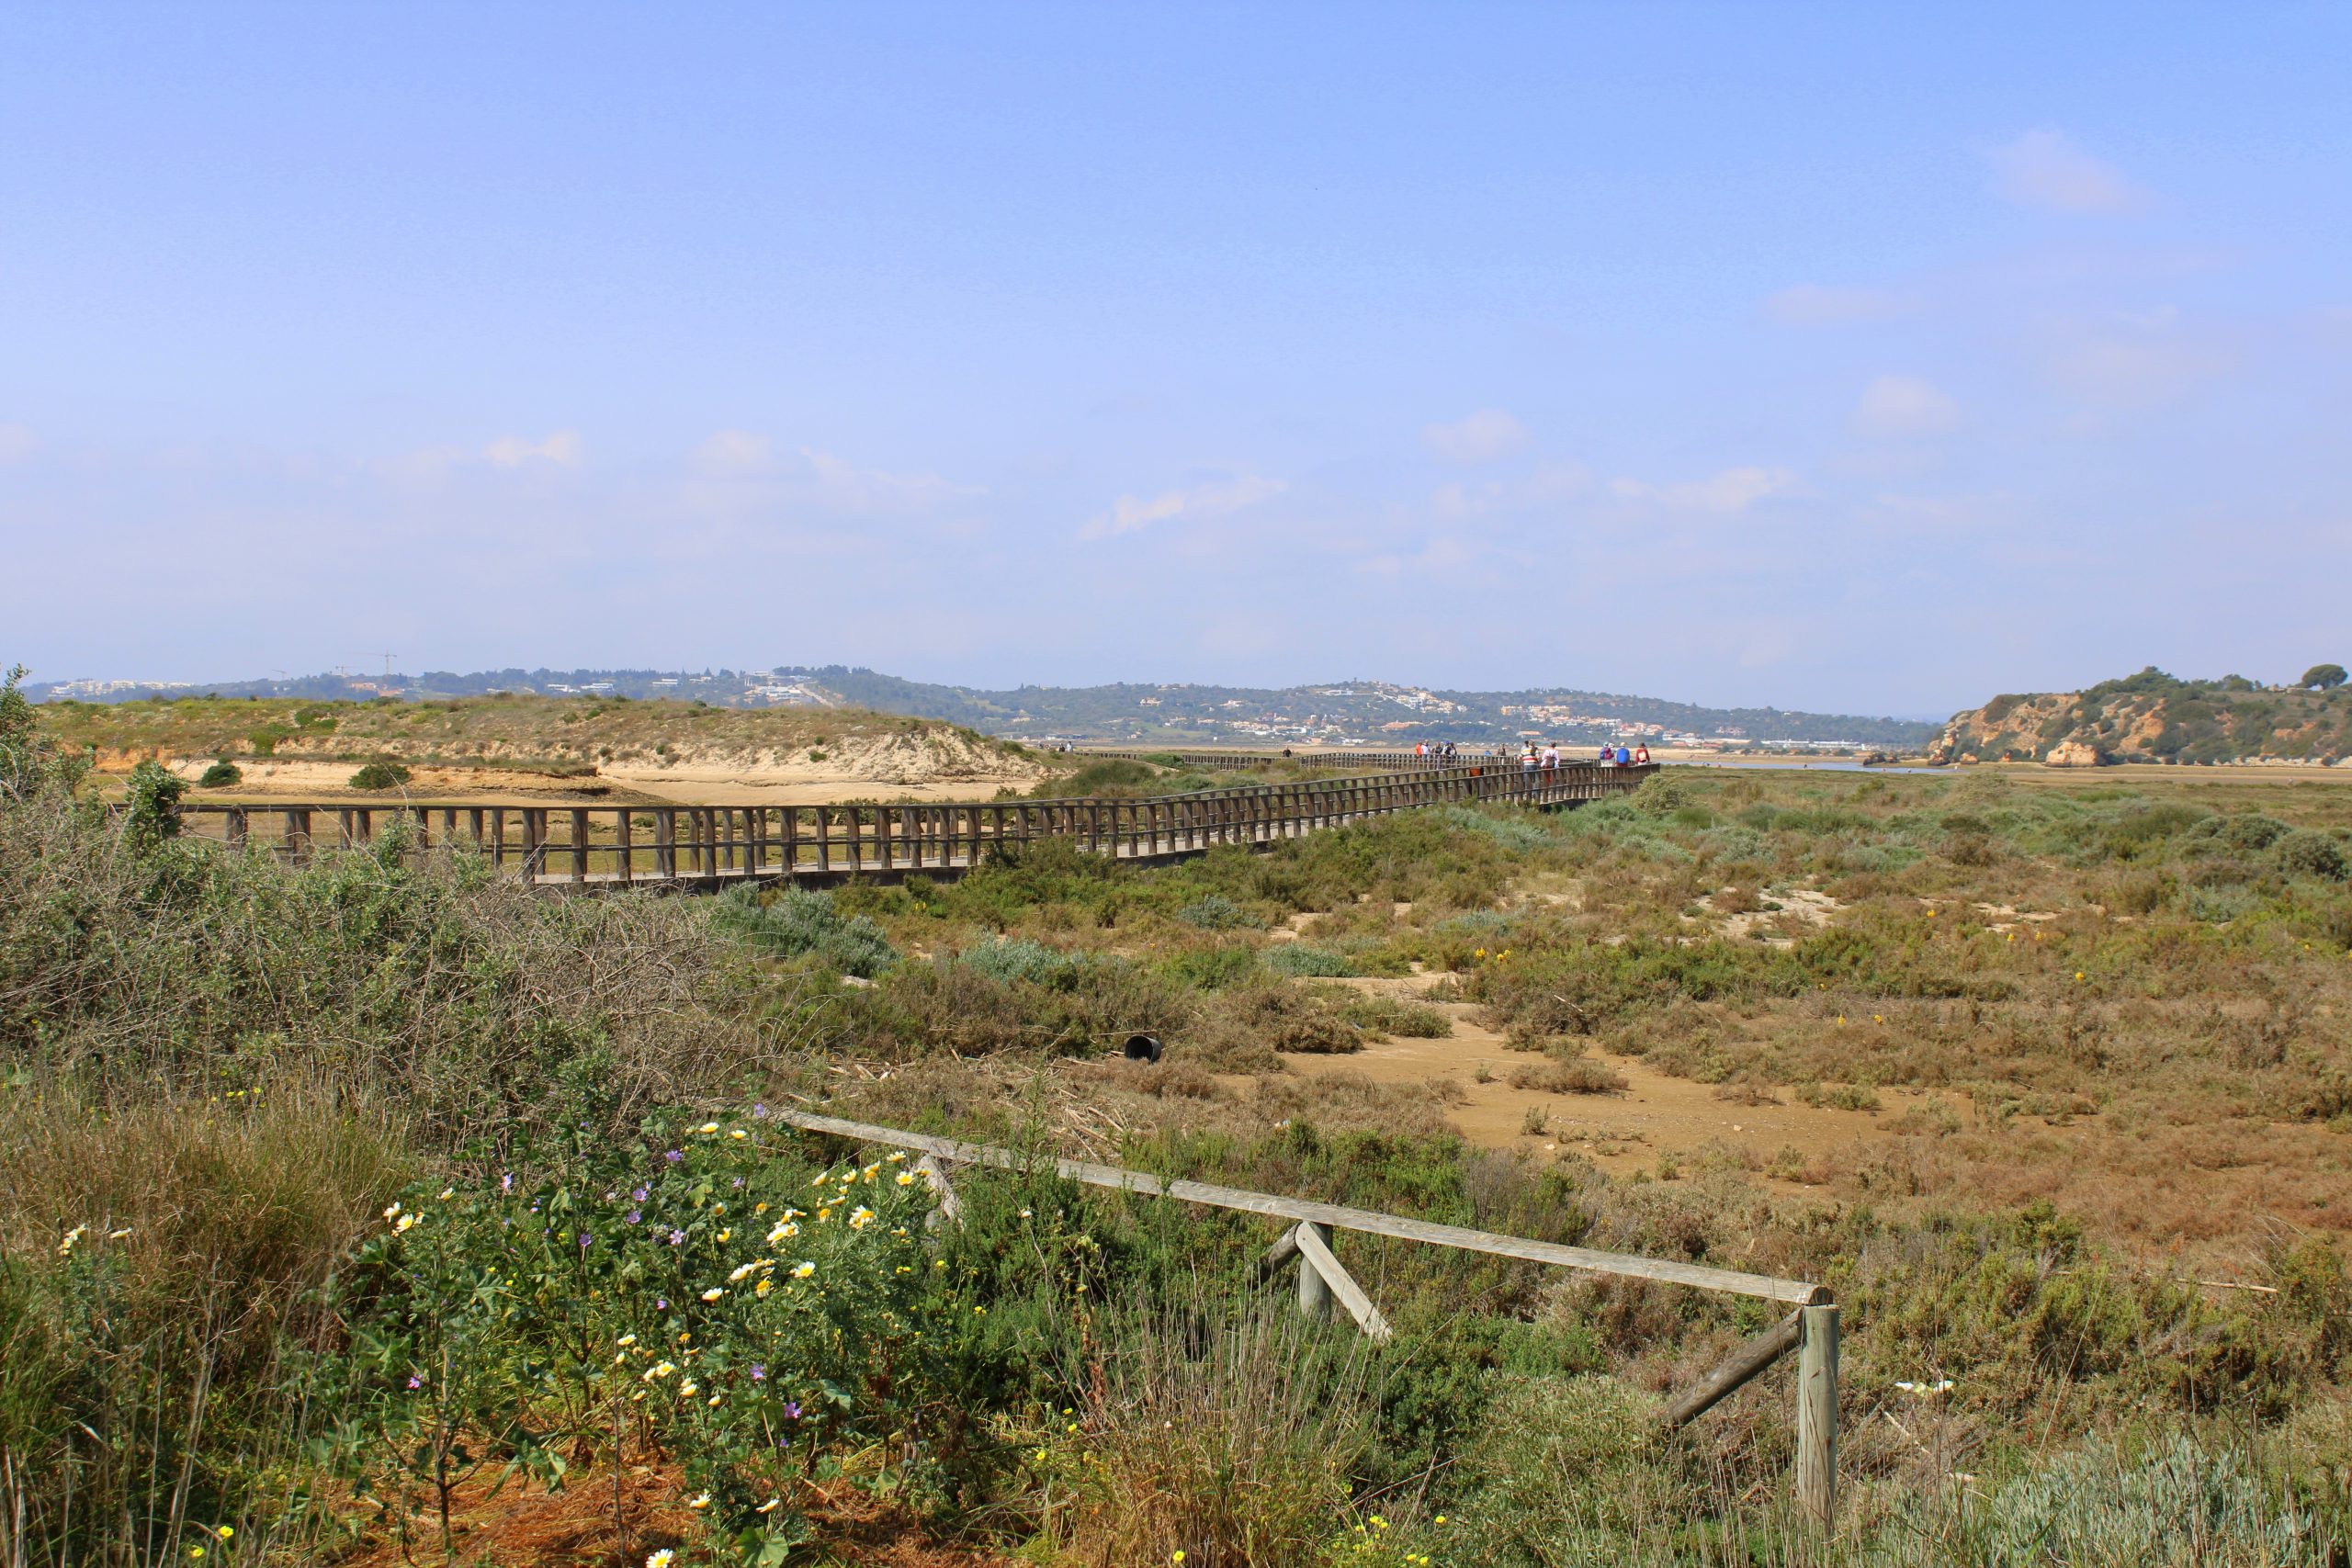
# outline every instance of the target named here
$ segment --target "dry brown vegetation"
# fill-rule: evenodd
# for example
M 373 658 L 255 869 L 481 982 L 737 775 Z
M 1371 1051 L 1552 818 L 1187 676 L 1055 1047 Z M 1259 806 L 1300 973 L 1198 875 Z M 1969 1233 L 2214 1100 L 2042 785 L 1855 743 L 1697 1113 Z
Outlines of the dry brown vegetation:
M 2316 1564 L 2352 1516 L 2352 1284 L 2341 1251 L 2352 900 L 2337 857 L 2352 807 L 2331 788 L 2194 778 L 2154 791 L 1965 779 L 1690 773 L 1559 817 L 1442 809 L 1145 871 L 1043 845 L 954 882 L 708 900 L 535 901 L 447 852 L 413 864 L 394 839 L 299 870 L 175 841 L 152 812 L 108 819 L 23 768 L 25 739 L 0 730 L 0 1042 L 9 1055 L 0 1196 L 0 1447 L 39 1556 L 186 1561 L 194 1529 L 235 1520 L 242 1556 L 316 1561 L 326 1520 L 384 1561 L 380 1521 L 288 1431 L 322 1437 L 340 1406 L 301 1404 L 304 1371 L 401 1327 L 368 1292 L 313 1293 L 386 1226 L 368 1216 L 522 1172 L 620 1230 L 631 1170 L 664 1171 L 665 1128 L 749 1095 L 1549 1239 L 1827 1281 L 1846 1306 L 1849 1508 L 1832 1560 L 1880 1564 L 2161 1562 L 2183 1540 L 2213 1561 Z M 1391 1348 L 1282 1326 L 1247 1269 L 1268 1235 L 1254 1219 L 976 1171 L 936 1260 L 956 1331 L 845 1393 L 876 1421 L 817 1450 L 790 1502 L 837 1561 L 1023 1551 L 1032 1562 L 1332 1564 L 1824 1561 L 1782 1513 L 1786 1388 L 1768 1379 L 1671 1442 L 1652 1428 L 1655 1405 L 1765 1323 L 1752 1304 L 1361 1236 L 1342 1255 L 1399 1330 Z M 1677 1079 L 1721 1113 L 1840 1117 L 1868 1129 L 1836 1149 L 1714 1135 L 1612 1174 L 1571 1147 L 1477 1147 L 1452 1131 L 1475 1074 L 1385 1081 L 1364 1067 L 1385 1050 L 1470 1048 L 1425 1018 L 1513 1034 L 1551 1122 L 1613 1116 L 1619 1104 L 1546 1074 Z M 673 1471 L 590 1423 L 560 1427 L 576 1473 L 698 1550 Z M 611 1345 L 616 1301 L 550 1291 L 488 1350 L 511 1360 L 523 1411 L 564 1343 Z M 582 1517 L 521 1508 L 514 1550 L 617 1550 Z M 786 1138 L 762 1156 L 797 1186 L 839 1150 Z M 1103 1059 L 1130 1029 L 1163 1035 L 1156 1067 Z M 345 1387 L 410 1397 L 362 1364 Z M 71 1258 L 60 1232 L 100 1222 Z

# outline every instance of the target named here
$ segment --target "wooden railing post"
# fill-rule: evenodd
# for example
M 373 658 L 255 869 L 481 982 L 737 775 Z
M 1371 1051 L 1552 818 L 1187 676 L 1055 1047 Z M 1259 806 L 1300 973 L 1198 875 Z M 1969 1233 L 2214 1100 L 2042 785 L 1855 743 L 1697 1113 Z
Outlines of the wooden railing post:
M 574 808 L 571 811 L 571 864 L 573 880 L 581 886 L 585 886 L 588 874 L 589 833 L 589 812 L 583 808 Z
M 1796 1479 L 1800 1503 L 1815 1523 L 1826 1529 L 1834 1522 L 1836 1510 L 1836 1460 L 1838 1417 L 1839 1308 L 1834 1304 L 1804 1306 L 1800 1344 L 1796 1419 L 1797 1432 Z
M 1297 1301 L 1300 1314 L 1310 1320 L 1320 1320 L 1329 1317 L 1331 1303 L 1331 1290 L 1317 1269 L 1303 1263 L 1298 1271 Z M 1302 1234 L 1311 1234 L 1328 1252 L 1331 1235 L 1331 1226 L 1303 1220 L 1297 1227 Z
M 616 856 L 618 878 L 625 886 L 633 881 L 633 814 L 631 808 L 623 807 L 617 814 L 616 828 Z

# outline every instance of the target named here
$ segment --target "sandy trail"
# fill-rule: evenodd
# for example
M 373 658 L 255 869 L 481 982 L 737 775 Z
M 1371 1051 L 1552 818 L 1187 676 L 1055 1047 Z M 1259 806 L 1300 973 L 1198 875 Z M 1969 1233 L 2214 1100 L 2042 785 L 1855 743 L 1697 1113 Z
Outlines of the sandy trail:
M 1880 1089 L 1884 1109 L 1876 1113 L 1811 1107 L 1798 1102 L 1749 1106 L 1716 1099 L 1714 1086 L 1668 1076 L 1634 1058 L 1593 1052 L 1590 1056 L 1622 1075 L 1629 1087 L 1620 1095 L 1577 1095 L 1510 1088 L 1512 1070 L 1545 1062 L 1539 1054 L 1513 1050 L 1502 1036 L 1476 1022 L 1475 1003 L 1431 1001 L 1454 1025 L 1451 1039 L 1387 1039 L 1351 1055 L 1287 1056 L 1291 1071 L 1306 1075 L 1354 1070 L 1381 1082 L 1416 1084 L 1442 1078 L 1458 1086 L 1467 1100 L 1448 1109 L 1448 1120 L 1467 1140 L 1482 1145 L 1555 1154 L 1575 1151 L 1616 1175 L 1654 1165 L 1660 1155 L 1687 1155 L 1713 1143 L 1742 1153 L 1743 1162 L 1759 1167 L 1791 1146 L 1807 1160 L 1858 1141 L 1891 1135 L 1892 1124 L 1907 1106 L 1927 1097 L 1916 1090 Z M 1364 991 L 1419 1001 L 1431 979 L 1418 976 L 1398 979 L 1363 978 L 1339 982 Z M 1523 1129 L 1530 1108 L 1542 1108 L 1548 1122 L 1545 1133 L 1531 1136 Z M 1490 1082 L 1476 1081 L 1481 1064 L 1492 1074 Z

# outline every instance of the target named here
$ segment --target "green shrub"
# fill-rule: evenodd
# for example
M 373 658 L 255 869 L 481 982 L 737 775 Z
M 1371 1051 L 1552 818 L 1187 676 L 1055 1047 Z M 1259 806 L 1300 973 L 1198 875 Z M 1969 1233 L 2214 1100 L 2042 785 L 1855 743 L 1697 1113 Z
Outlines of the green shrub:
M 1222 931 L 1241 929 L 1263 929 L 1265 921 L 1218 893 L 1211 893 L 1178 909 L 1174 918 L 1186 924 L 1203 930 Z
M 2109 1444 L 2095 1443 L 2052 1458 L 1962 1509 L 1958 1559 L 1987 1568 L 2033 1568 L 2051 1562 L 2160 1565 L 2212 1562 L 2316 1565 L 2326 1560 L 2312 1520 L 2286 1505 L 2234 1445 L 2203 1445 L 2178 1434 L 2167 1445 L 2130 1458 Z M 1927 1513 L 1916 1501 L 1906 1514 Z
M 1678 1478 L 1659 1456 L 1654 1400 L 1616 1379 L 1600 1376 L 1515 1379 L 1493 1400 L 1466 1445 L 1462 1462 L 1466 1496 L 1459 1510 L 1476 1550 L 1464 1553 L 1463 1562 L 1544 1564 L 1587 1561 L 1581 1554 L 1563 1554 L 1564 1544 L 1599 1530 L 1624 1529 L 1671 1516 L 1684 1506 Z
M 2343 882 L 2352 872 L 2352 863 L 2348 863 L 2344 845 L 2329 834 L 2307 829 L 2291 832 L 2278 840 L 2274 852 L 2281 871 L 2291 876 L 2308 876 Z
M 1287 942 L 1270 946 L 1262 950 L 1261 956 L 1265 967 L 1275 974 L 1295 978 L 1344 977 L 1363 975 L 1363 969 L 1344 954 L 1333 949 L 1305 942 Z
M 2257 852 L 2267 849 L 2293 831 L 2288 824 L 2257 813 L 2245 813 L 2212 820 L 2212 834 L 2233 850 L 2243 852 Z
M 1341 1019 L 1367 1032 L 1401 1038 L 1430 1039 L 1450 1038 L 1454 1031 L 1449 1016 L 1434 1008 L 1385 995 L 1350 992 L 1339 1002 Z
M 1030 939 L 992 937 L 967 948 L 956 955 L 956 960 L 1001 985 L 1020 981 L 1047 986 L 1067 977 L 1081 961 Z
M 964 1332 L 950 1280 L 926 1265 L 923 1222 L 931 1198 L 900 1153 L 808 1176 L 795 1134 L 752 1115 L 650 1132 L 651 1141 L 584 1141 L 571 1156 L 545 1163 L 518 1149 L 500 1178 L 459 1188 L 424 1183 L 401 1195 L 338 1283 L 337 1300 L 359 1327 L 309 1378 L 314 1399 L 341 1414 L 321 1451 L 368 1495 L 398 1501 L 396 1518 L 429 1520 L 435 1551 L 449 1554 L 447 1498 L 476 1472 L 497 1463 L 551 1486 L 583 1463 L 616 1472 L 624 1462 L 621 1416 L 677 1462 L 684 1487 L 700 1499 L 687 1517 L 704 1544 L 741 1561 L 778 1562 L 807 1532 L 787 1499 L 818 1460 L 899 1429 L 943 1389 L 942 1355 Z
M 864 915 L 842 917 L 836 908 L 831 893 L 786 886 L 763 896 L 758 888 L 739 885 L 719 897 L 712 913 L 713 927 L 742 941 L 767 956 L 786 959 L 811 956 L 843 974 L 870 979 L 898 962 L 899 955 L 878 927 Z
M 365 764 L 350 777 L 349 785 L 354 789 L 378 791 L 395 789 L 405 785 L 412 776 L 410 769 L 399 762 L 386 760 L 377 760 Z
M 1146 762 L 1126 759 L 1106 759 L 1089 763 L 1069 775 L 1046 779 L 1029 791 L 1035 798 L 1049 798 L 1131 795 L 1143 793 L 1158 783 L 1159 773 Z
M 1209 945 L 1182 948 L 1168 955 L 1159 965 L 1164 973 L 1180 984 L 1204 990 L 1219 990 L 1255 979 L 1263 973 L 1259 951 L 1246 942 L 1233 942 Z
M 235 764 L 224 759 L 216 761 L 207 768 L 198 781 L 199 787 L 209 789 L 233 788 L 243 782 L 242 770 Z
M 175 836 L 180 829 L 176 810 L 187 788 L 186 782 L 158 762 L 150 761 L 139 762 L 131 772 L 127 785 L 126 832 L 135 844 L 147 844 Z

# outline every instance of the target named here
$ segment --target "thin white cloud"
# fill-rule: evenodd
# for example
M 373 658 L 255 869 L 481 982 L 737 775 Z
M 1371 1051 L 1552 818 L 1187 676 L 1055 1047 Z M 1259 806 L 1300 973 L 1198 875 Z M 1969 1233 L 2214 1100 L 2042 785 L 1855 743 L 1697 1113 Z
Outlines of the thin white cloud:
M 2109 164 L 2082 150 L 2064 133 L 2048 129 L 2030 131 L 1988 153 L 1995 170 L 1995 190 L 2006 198 L 2022 206 L 2060 212 L 2110 212 L 2129 210 L 2145 205 L 2146 194 Z
M 1491 461 L 1523 447 L 1530 438 L 1528 430 L 1515 416 L 1498 408 L 1476 412 L 1457 421 L 1427 424 L 1420 434 L 1428 448 L 1447 461 L 1469 466 Z
M 728 478 L 755 474 L 768 470 L 773 461 L 773 444 L 767 436 L 731 428 L 717 431 L 696 447 L 691 458 L 696 470 L 714 477 Z
M 1798 481 L 1794 472 L 1779 467 L 1743 466 L 1720 471 L 1706 479 L 1660 486 L 1629 479 L 1612 480 L 1611 491 L 1623 500 L 1654 502 L 1679 510 L 1722 515 L 1741 513 L 1761 500 L 1794 490 Z
M 503 468 L 519 468 L 534 461 L 544 461 L 562 467 L 577 466 L 582 455 L 582 442 L 578 431 L 555 432 L 536 444 L 514 435 L 501 436 L 483 448 L 483 457 L 492 465 Z
M 1283 481 L 1255 476 L 1243 476 L 1231 479 L 1164 491 L 1155 496 L 1121 495 L 1109 511 L 1087 521 L 1078 533 L 1080 539 L 1101 539 L 1138 532 L 1151 525 L 1181 518 L 1205 518 L 1230 513 L 1283 493 L 1288 487 Z
M 1959 423 L 1960 410 L 1955 400 L 1931 383 L 1918 377 L 1889 374 L 1878 377 L 1865 389 L 1851 416 L 1850 424 L 1859 434 L 1880 438 L 1901 438 L 1939 434 L 1953 428 Z
M 818 496 L 824 503 L 839 511 L 861 513 L 915 513 L 978 495 L 982 487 L 960 484 L 928 474 L 899 474 L 876 468 L 864 468 L 822 451 L 804 447 L 799 453 L 813 475 Z
M 1766 301 L 1766 311 L 1778 321 L 1797 325 L 1820 325 L 1851 321 L 1883 320 L 1901 314 L 1908 308 L 1906 302 L 1892 295 L 1871 290 L 1799 285 L 1779 290 Z
M 0 423 L 0 463 L 9 463 L 21 460 L 30 455 L 37 444 L 37 438 L 29 428 L 20 424 Z

